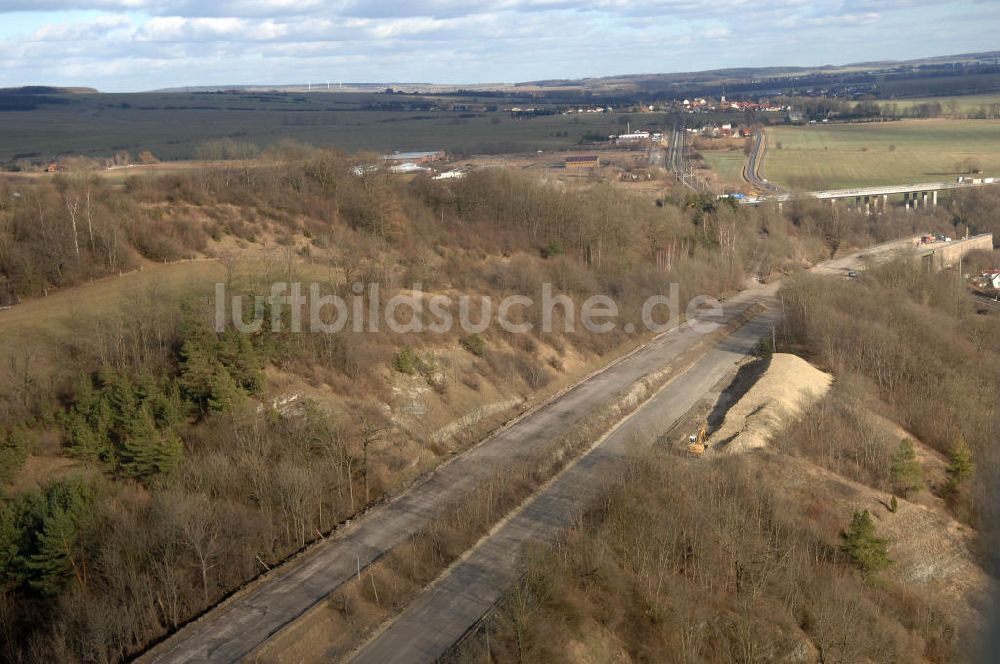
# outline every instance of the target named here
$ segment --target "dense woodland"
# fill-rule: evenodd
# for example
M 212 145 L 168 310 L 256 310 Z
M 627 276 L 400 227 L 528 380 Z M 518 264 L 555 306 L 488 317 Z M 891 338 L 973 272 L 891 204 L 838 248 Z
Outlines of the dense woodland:
M 510 335 L 491 329 L 476 338 L 449 335 L 237 333 L 212 330 L 209 285 L 183 293 L 152 293 L 123 302 L 111 319 L 78 321 L 90 333 L 51 339 L 40 333 L 33 355 L 59 361 L 19 363 L 20 348 L 8 349 L 7 377 L 0 387 L 0 478 L 6 485 L 0 509 L 0 657 L 8 661 L 118 661 L 160 638 L 381 496 L 394 492 L 406 478 L 391 451 L 415 434 L 398 426 L 391 382 L 403 374 L 423 375 L 444 401 L 450 388 L 438 380 L 434 357 L 440 348 L 460 348 L 471 357 L 458 381 L 473 391 L 488 383 L 510 393 L 532 395 L 561 374 L 560 364 L 539 360 L 539 345 L 600 358 L 631 341 L 622 331 L 600 336 L 580 331 Z M 0 293 L 23 308 L 49 293 L 156 263 L 212 256 L 231 262 L 231 247 L 249 255 L 265 245 L 285 248 L 289 271 L 323 269 L 341 293 L 357 280 L 397 290 L 419 281 L 426 291 L 537 296 L 544 281 L 577 300 L 602 292 L 618 300 L 625 320 L 637 320 L 639 302 L 677 282 L 683 297 L 737 291 L 751 272 L 775 276 L 847 249 L 917 231 L 952 229 L 956 222 L 987 230 L 1000 201 L 981 191 L 958 198 L 934 217 L 894 214 L 868 218 L 801 200 L 778 211 L 745 209 L 678 192 L 654 202 L 603 184 L 577 188 L 539 182 L 517 172 L 492 169 L 445 183 L 419 178 L 407 182 L 379 172 L 357 177 L 347 156 L 286 145 L 253 163 L 192 173 L 130 178 L 120 188 L 93 177 L 62 176 L 29 184 L 0 182 Z M 930 390 L 943 391 L 949 408 L 965 397 L 980 400 L 962 381 L 914 375 L 884 336 L 876 336 L 880 374 L 868 377 L 912 428 L 944 448 L 949 445 L 933 414 L 917 412 Z M 790 287 L 789 337 L 836 366 L 862 373 L 821 328 L 816 312 L 844 308 L 853 296 L 803 280 Z M 341 409 L 306 406 L 289 417 L 259 407 L 269 396 L 269 376 L 295 376 L 338 397 Z M 19 491 L 9 490 L 30 455 L 44 453 L 74 460 L 74 473 Z M 840 325 L 884 327 L 851 332 L 901 336 L 896 325 L 908 315 L 921 322 L 920 302 L 887 306 L 899 316 L 886 318 L 872 299 L 870 320 L 844 317 Z M 983 519 L 979 473 L 956 493 L 956 509 L 976 524 Z M 962 432 L 977 457 L 996 428 L 995 421 L 968 418 Z M 954 299 L 929 287 L 925 294 L 945 321 Z M 265 279 L 254 275 L 233 282 L 233 288 L 255 294 Z M 970 353 L 968 343 L 954 349 L 928 329 L 928 338 L 951 353 Z M 991 365 L 980 363 L 976 375 L 989 386 Z

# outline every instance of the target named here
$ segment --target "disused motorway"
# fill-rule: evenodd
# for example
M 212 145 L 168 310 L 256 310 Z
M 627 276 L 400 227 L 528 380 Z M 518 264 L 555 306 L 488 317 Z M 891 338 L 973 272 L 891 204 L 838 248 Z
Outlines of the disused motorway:
M 661 335 L 451 460 L 397 497 L 369 511 L 285 566 L 278 568 L 141 656 L 142 662 L 238 662 L 387 552 L 427 526 L 449 502 L 467 491 L 512 458 L 532 452 L 559 431 L 565 431 L 649 375 L 694 351 L 700 357 L 601 441 L 541 489 L 516 514 L 407 607 L 399 617 L 357 653 L 357 661 L 429 661 L 448 648 L 517 575 L 519 546 L 529 539 L 548 539 L 558 534 L 599 486 L 609 463 L 619 456 L 631 427 L 660 426 L 678 418 L 763 337 L 778 315 L 774 300 L 777 283 L 739 293 L 723 303 L 722 324 L 742 320 L 751 308 L 771 302 L 771 307 L 717 343 L 702 349 L 703 336 L 685 324 Z M 858 256 L 837 266 L 861 267 L 863 262 Z

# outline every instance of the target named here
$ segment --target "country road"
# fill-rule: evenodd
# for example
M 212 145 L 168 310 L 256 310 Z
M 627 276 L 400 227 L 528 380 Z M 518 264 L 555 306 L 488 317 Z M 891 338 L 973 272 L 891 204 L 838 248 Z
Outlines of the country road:
M 746 355 L 776 317 L 774 307 L 703 352 L 698 346 L 705 338 L 686 324 L 663 334 L 443 465 L 404 493 L 370 511 L 296 559 L 275 570 L 138 658 L 139 662 L 235 662 L 241 660 L 388 551 L 428 525 L 450 501 L 464 493 L 512 459 L 529 454 L 558 433 L 567 430 L 647 376 L 671 364 L 696 348 L 702 353 L 692 365 L 631 416 L 621 427 L 540 491 L 523 510 L 484 542 L 493 544 L 473 551 L 468 558 L 415 600 L 396 621 L 358 653 L 359 661 L 391 661 L 385 654 L 399 647 L 395 661 L 420 661 L 421 655 L 441 652 L 482 615 L 482 601 L 491 602 L 516 573 L 516 561 L 510 554 L 528 537 L 549 538 L 563 529 L 568 514 L 580 508 L 597 485 L 608 460 L 619 455 L 622 438 L 635 427 L 676 420 L 731 368 L 736 358 Z M 774 300 L 779 283 L 741 292 L 723 303 L 722 323 L 740 321 L 752 306 Z M 861 268 L 869 256 L 912 246 L 912 239 L 904 239 L 833 261 L 831 273 Z M 454 592 L 454 606 L 441 598 L 441 592 Z M 437 636 L 427 628 L 427 620 L 436 620 Z
M 748 183 L 762 192 L 773 193 L 780 193 L 782 189 L 768 182 L 760 177 L 759 173 L 766 150 L 766 137 L 763 129 L 758 127 L 754 131 L 751 148 L 743 169 L 743 177 Z

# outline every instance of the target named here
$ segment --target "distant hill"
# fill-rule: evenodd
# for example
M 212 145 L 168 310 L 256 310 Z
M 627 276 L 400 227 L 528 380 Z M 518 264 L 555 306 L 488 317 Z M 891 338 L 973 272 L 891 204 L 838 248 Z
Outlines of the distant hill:
M 0 111 L 29 111 L 34 110 L 43 105 L 54 105 L 70 103 L 70 96 L 76 94 L 97 93 L 97 89 L 80 87 L 68 88 L 45 86 L 25 86 L 14 88 L 0 88 Z
M 556 88 L 578 88 L 594 91 L 671 88 L 704 84 L 720 84 L 730 82 L 738 85 L 750 81 L 787 79 L 814 75 L 826 77 L 863 73 L 872 75 L 924 68 L 951 66 L 1000 66 L 1000 51 L 928 57 L 914 60 L 865 62 L 840 65 L 729 68 L 691 72 L 628 74 L 623 75 L 577 79 L 553 79 L 518 83 L 517 87 Z
M 890 79 L 977 74 L 1000 71 L 1000 51 L 946 55 L 899 61 L 892 60 L 852 63 L 842 65 L 741 67 L 689 72 L 627 74 L 576 79 L 558 78 L 512 83 L 444 84 L 421 82 L 332 82 L 174 87 L 153 92 L 211 92 L 228 91 L 251 92 L 273 91 L 282 92 L 380 92 L 390 89 L 396 92 L 429 94 L 505 92 L 580 93 L 615 95 L 637 93 L 664 96 L 704 95 L 717 94 L 724 89 L 734 93 L 778 93 L 792 86 L 800 88 L 853 85 L 868 86 L 873 92 L 878 90 L 880 83 Z M 991 82 L 981 83 L 965 89 L 955 87 L 942 89 L 940 94 L 962 94 L 989 91 L 994 87 Z M 905 90 L 892 92 L 905 97 Z
M 15 95 L 35 95 L 58 94 L 95 94 L 100 92 L 96 88 L 88 87 L 65 87 L 43 86 L 20 86 L 22 87 L 4 88 L 0 88 L 0 95 L 10 96 Z

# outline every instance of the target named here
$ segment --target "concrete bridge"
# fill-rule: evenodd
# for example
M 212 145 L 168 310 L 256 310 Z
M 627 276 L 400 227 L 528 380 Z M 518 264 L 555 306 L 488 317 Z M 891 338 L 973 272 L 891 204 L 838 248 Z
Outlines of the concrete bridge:
M 882 212 L 888 209 L 889 197 L 902 195 L 905 209 L 910 210 L 938 205 L 938 191 L 973 188 L 996 184 L 1000 184 L 1000 179 L 988 178 L 969 178 L 950 182 L 924 183 L 827 190 L 809 192 L 805 195 L 822 200 L 829 200 L 832 205 L 836 205 L 838 201 L 847 201 L 849 207 L 859 210 L 863 209 L 866 214 Z M 762 202 L 773 201 L 780 205 L 792 198 L 792 194 L 784 193 L 741 200 L 745 204 L 758 204 Z
M 958 266 L 969 252 L 977 250 L 992 251 L 993 247 L 993 233 L 987 233 L 967 238 L 961 239 L 950 242 L 940 242 L 922 245 L 918 243 L 915 246 L 917 258 L 930 270 L 939 270 Z

